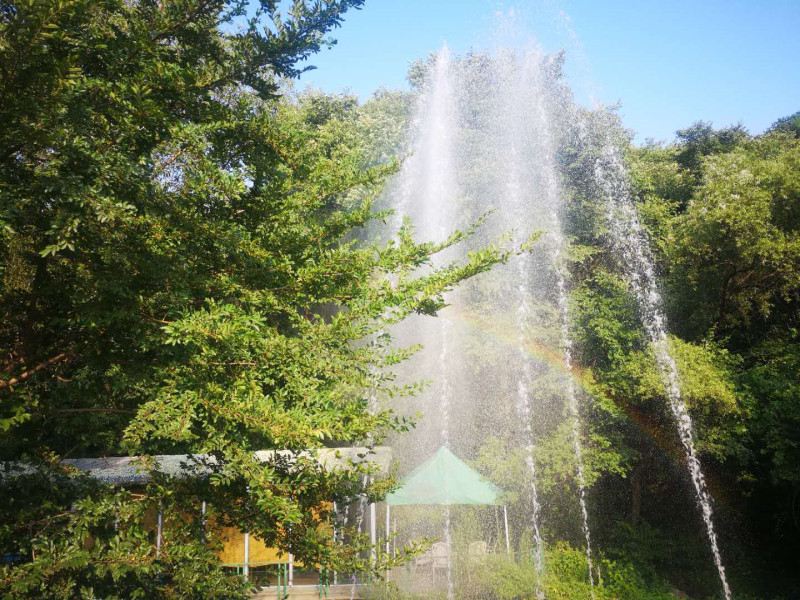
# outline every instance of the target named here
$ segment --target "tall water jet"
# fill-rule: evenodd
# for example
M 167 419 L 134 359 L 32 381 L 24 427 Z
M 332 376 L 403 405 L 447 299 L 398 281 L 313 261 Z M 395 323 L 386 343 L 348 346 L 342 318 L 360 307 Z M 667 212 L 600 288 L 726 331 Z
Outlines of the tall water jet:
M 451 57 L 446 45 L 436 55 L 423 91 L 419 96 L 413 128 L 416 138 L 411 148 L 412 153 L 404 165 L 400 175 L 401 183 L 397 212 L 399 216 L 409 214 L 413 216 L 418 236 L 427 242 L 441 242 L 447 239 L 457 218 L 458 185 L 456 175 L 454 138 L 458 122 L 451 78 Z M 438 355 L 429 365 L 439 383 L 435 388 L 438 392 L 438 445 L 448 447 L 450 443 L 450 417 L 452 390 L 449 374 L 449 363 L 459 357 L 451 355 L 449 342 L 450 328 L 447 320 L 441 317 L 434 325 L 430 319 L 420 318 L 422 322 L 417 329 L 425 346 L 439 349 Z M 449 600 L 455 599 L 452 562 L 451 508 L 445 505 L 443 536 L 446 548 L 447 594 Z M 433 259 L 433 266 L 439 267 L 452 257 L 452 253 L 444 252 Z
M 545 175 L 541 191 L 547 213 L 548 234 L 544 241 L 547 256 L 554 275 L 559 331 L 559 344 L 563 366 L 563 377 L 564 393 L 570 420 L 571 445 L 575 461 L 575 473 L 581 519 L 581 527 L 585 542 L 585 552 L 587 564 L 587 572 L 592 598 L 594 598 L 594 583 L 591 534 L 586 496 L 586 491 L 581 430 L 581 421 L 577 392 L 575 388 L 572 359 L 573 347 L 570 331 L 570 321 L 567 284 L 567 276 L 563 256 L 566 245 L 562 229 L 560 214 L 562 207 L 562 192 L 555 176 L 557 172 L 555 161 L 555 145 L 550 129 L 550 119 L 542 102 L 538 101 L 535 113 L 540 120 L 540 132 L 538 160 L 545 164 Z
M 555 155 L 557 146 L 552 130 L 555 119 L 552 113 L 554 108 L 564 111 L 563 104 L 552 107 L 552 102 L 548 103 L 541 77 L 545 70 L 541 66 L 533 72 L 532 77 L 537 86 L 529 84 L 529 88 L 541 90 L 536 95 L 533 113 L 538 124 L 537 149 L 537 159 L 542 165 L 543 176 L 541 194 L 547 215 L 550 235 L 547 240 L 548 254 L 556 283 L 556 299 L 560 337 L 559 341 L 564 369 L 565 396 L 570 417 L 571 440 L 575 463 L 582 532 L 584 536 L 588 578 L 592 597 L 594 597 L 594 583 L 591 536 L 587 503 L 581 431 L 581 420 L 577 392 L 575 388 L 572 358 L 573 349 L 570 327 L 566 268 L 562 257 L 566 245 L 560 213 L 563 209 L 563 192 L 559 183 L 558 172 Z
M 450 76 L 450 53 L 446 46 L 437 55 L 434 67 L 434 75 L 431 84 L 431 118 L 433 139 L 430 149 L 434 154 L 428 158 L 428 180 L 425 185 L 426 197 L 426 205 L 431 209 L 423 227 L 437 237 L 433 238 L 441 240 L 447 237 L 447 206 L 441 203 L 448 203 L 451 208 L 456 200 L 457 186 L 454 175 L 452 136 L 456 125 Z M 439 326 L 440 336 L 439 372 L 441 380 L 440 407 L 441 411 L 441 442 L 443 446 L 449 446 L 450 440 L 449 423 L 452 390 L 448 374 L 448 322 L 442 318 Z M 447 600 L 454 600 L 455 596 L 452 569 L 452 547 L 450 506 L 444 506 L 445 515 L 444 536 L 446 548 Z
M 537 487 L 537 478 L 535 458 L 535 441 L 532 423 L 534 416 L 531 400 L 531 386 L 534 378 L 531 362 L 525 351 L 525 344 L 530 333 L 529 328 L 531 317 L 531 292 L 529 283 L 531 268 L 531 258 L 527 255 L 522 255 L 516 259 L 516 274 L 517 280 L 515 300 L 517 304 L 516 312 L 517 350 L 522 367 L 517 380 L 516 403 L 522 426 L 522 439 L 525 449 L 525 461 L 529 472 L 531 491 L 531 521 L 533 533 L 534 553 L 534 564 L 540 577 L 544 568 L 543 542 L 540 529 L 540 515 L 541 509 Z M 505 101 L 501 107 L 501 111 L 514 122 L 503 137 L 508 144 L 508 159 L 505 163 L 505 189 L 508 199 L 508 207 L 524 223 L 525 214 L 525 198 L 521 176 L 520 140 L 518 139 L 519 121 L 515 121 L 515 109 Z M 524 243 L 523 232 L 517 232 L 514 238 L 516 244 Z M 536 594 L 538 598 L 544 597 L 537 579 Z M 501 74 L 501 82 L 511 74 L 504 68 Z
M 560 350 L 562 355 L 564 392 L 571 423 L 572 445 L 576 466 L 576 477 L 581 518 L 581 528 L 584 535 L 588 577 L 591 589 L 594 585 L 592 561 L 591 536 L 586 498 L 580 418 L 577 395 L 573 380 L 572 357 L 565 269 L 562 258 L 565 245 L 560 215 L 563 205 L 563 198 L 555 156 L 557 146 L 553 133 L 553 124 L 557 119 L 553 112 L 564 109 L 559 103 L 564 99 L 549 93 L 546 76 L 549 66 L 545 58 L 535 51 L 529 51 L 520 56 L 507 52 L 501 61 L 506 93 L 502 103 L 504 138 L 510 146 L 506 163 L 506 187 L 511 205 L 531 214 L 545 229 L 544 246 L 547 259 L 555 281 Z M 527 257 L 520 261 L 520 346 L 525 343 L 523 329 L 528 316 L 527 304 L 530 293 L 530 283 L 525 281 Z M 525 172 L 525 163 L 535 165 L 536 173 L 526 173 L 527 187 L 520 180 L 520 174 Z M 538 569 L 542 569 L 542 562 L 537 562 Z
M 448 218 L 454 217 L 457 192 L 456 171 L 454 161 L 454 138 L 458 122 L 450 75 L 451 53 L 445 45 L 435 56 L 429 75 L 418 98 L 412 128 L 411 154 L 406 161 L 399 175 L 400 186 L 399 199 L 394 206 L 397 216 L 411 215 L 417 217 L 414 224 L 420 237 L 428 241 L 435 240 L 452 228 Z
M 517 453 L 524 510 L 519 503 L 513 516 L 518 534 L 513 542 L 521 551 L 530 548 L 537 576 L 535 597 L 544 598 L 545 548 L 552 490 L 539 482 L 549 443 L 564 443 L 573 456 L 576 502 L 564 526 L 570 536 L 582 534 L 587 570 L 588 593 L 594 596 L 595 577 L 584 459 L 581 395 L 575 382 L 568 288 L 567 243 L 563 214 L 571 180 L 562 183 L 559 160 L 573 151 L 567 138 L 582 127 L 570 92 L 560 81 L 560 57 L 548 57 L 535 50 L 471 54 L 454 60 L 445 48 L 427 65 L 412 128 L 412 154 L 404 164 L 388 202 L 401 214 L 410 216 L 422 241 L 441 242 L 453 231 L 492 211 L 474 239 L 439 254 L 433 261 L 434 268 L 464 257 L 467 251 L 506 234 L 515 245 L 522 245 L 537 229 L 542 235 L 533 249 L 461 287 L 457 294 L 451 294 L 438 322 L 419 316 L 404 325 L 399 337 L 426 347 L 409 367 L 411 379 L 425 378 L 438 383 L 414 401 L 424 416 L 411 441 L 397 440 L 398 453 L 410 465 L 419 464 L 443 444 L 468 461 L 503 435 L 500 447 Z M 619 149 L 606 140 L 593 164 L 593 178 L 605 203 L 615 253 L 625 265 L 675 418 L 725 597 L 731 599 L 713 523 L 712 505 L 696 450 L 691 419 L 681 395 L 676 365 L 669 352 L 665 319 L 652 261 L 633 203 Z M 460 512 L 446 508 L 443 516 L 448 562 L 448 598 L 456 594 L 450 557 L 460 533 L 451 531 L 452 523 L 459 523 Z M 430 512 L 418 519 L 430 534 Z M 577 185 L 592 185 L 581 172 Z M 606 138 L 613 132 L 609 125 L 602 127 Z
M 634 204 L 626 169 L 618 145 L 607 139 L 605 144 L 594 165 L 595 176 L 605 196 L 606 213 L 613 247 L 623 259 L 627 276 L 639 306 L 642 322 L 654 349 L 656 363 L 662 378 L 671 411 L 675 419 L 679 436 L 685 455 L 689 472 L 701 510 L 714 561 L 726 600 L 730 600 L 731 594 L 720 552 L 713 517 L 712 501 L 695 446 L 692 420 L 682 396 L 677 365 L 670 351 L 663 302 L 657 285 L 654 261 Z

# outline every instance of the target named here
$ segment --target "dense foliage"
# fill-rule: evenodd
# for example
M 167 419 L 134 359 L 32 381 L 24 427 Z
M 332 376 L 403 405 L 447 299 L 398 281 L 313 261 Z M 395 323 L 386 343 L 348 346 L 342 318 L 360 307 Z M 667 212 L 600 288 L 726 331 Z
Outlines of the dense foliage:
M 393 164 L 369 156 L 350 103 L 311 96 L 297 103 L 277 97 L 282 78 L 299 74 L 298 63 L 326 43 L 325 35 L 363 0 L 295 1 L 285 17 L 270 0 L 254 6 L 220 0 L 26 2 L 0 4 L 0 453 L 4 466 L 0 512 L 0 588 L 6 597 L 101 598 L 155 597 L 234 598 L 245 593 L 240 579 L 224 576 L 213 554 L 214 540 L 202 540 L 199 507 L 207 500 L 210 520 L 249 531 L 306 563 L 352 570 L 356 547 L 335 546 L 326 527 L 331 502 L 381 490 L 365 487 L 362 469 L 326 470 L 307 458 L 256 460 L 253 451 L 267 449 L 298 451 L 328 445 L 371 444 L 408 424 L 387 411 L 371 411 L 369 397 L 396 392 L 388 368 L 409 352 L 388 348 L 384 327 L 414 312 L 435 313 L 447 288 L 505 258 L 495 247 L 471 254 L 466 261 L 419 274 L 431 255 L 464 239 L 458 232 L 441 245 L 414 243 L 410 225 L 386 245 L 356 244 L 354 234 L 376 217 L 371 204 Z M 211 476 L 170 479 L 155 473 L 147 486 L 121 491 L 63 467 L 59 459 L 120 454 L 202 453 Z M 155 550 L 152 516 L 159 506 L 166 516 L 163 544 Z

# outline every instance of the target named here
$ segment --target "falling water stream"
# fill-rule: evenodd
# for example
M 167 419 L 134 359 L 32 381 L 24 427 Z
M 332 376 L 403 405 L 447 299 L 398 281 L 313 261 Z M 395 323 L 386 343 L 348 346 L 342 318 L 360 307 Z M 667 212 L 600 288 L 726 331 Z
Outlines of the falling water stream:
M 527 152 L 526 142 L 530 141 L 525 127 L 520 125 L 524 109 L 520 101 L 525 95 L 529 71 L 519 69 L 513 56 L 504 52 L 499 57 L 497 65 L 497 76 L 503 87 L 510 92 L 500 97 L 494 109 L 494 120 L 499 133 L 499 143 L 506 146 L 506 159 L 498 165 L 504 181 L 503 191 L 507 197 L 504 208 L 523 224 L 530 224 L 531 177 L 526 177 L 526 165 L 534 162 Z M 532 388 L 535 384 L 534 365 L 526 353 L 526 343 L 530 335 L 534 319 L 532 306 L 534 293 L 530 283 L 533 269 L 531 256 L 523 255 L 516 260 L 516 313 L 517 346 L 520 368 L 517 378 L 516 404 L 521 421 L 525 461 L 530 477 L 531 501 L 531 520 L 534 556 L 534 564 L 537 574 L 535 594 L 538 599 L 545 598 L 540 582 L 544 569 L 544 545 L 541 533 L 541 506 L 539 497 L 535 453 L 535 437 L 533 427 L 535 416 L 532 404 Z M 519 246 L 531 232 L 517 229 L 514 241 Z
M 569 315 L 566 282 L 559 263 L 560 255 L 560 244 L 554 249 L 554 263 L 556 264 L 559 313 L 561 322 L 561 337 L 564 366 L 567 375 L 566 379 L 568 404 L 571 418 L 571 427 L 573 451 L 576 459 L 576 473 L 583 532 L 585 540 L 585 548 L 589 581 L 592 591 L 591 597 L 594 598 L 594 583 L 591 534 L 586 496 L 586 488 L 581 437 L 581 421 L 577 393 L 572 377 L 573 372 L 572 361 L 572 342 L 569 330 Z
M 626 268 L 628 279 L 638 302 L 643 323 L 654 350 L 656 362 L 662 377 L 670 407 L 677 425 L 679 437 L 684 450 L 690 475 L 702 514 L 714 561 L 726 600 L 730 600 L 731 594 L 720 552 L 713 520 L 712 502 L 695 446 L 692 420 L 682 396 L 676 362 L 670 352 L 665 314 L 657 283 L 654 262 L 633 201 L 625 167 L 619 148 L 616 144 L 608 143 L 595 163 L 595 176 L 606 196 L 607 217 L 613 246 L 622 258 Z
M 561 351 L 564 369 L 564 391 L 571 421 L 572 446 L 576 464 L 576 477 L 589 580 L 593 595 L 593 576 L 590 529 L 586 493 L 578 400 L 573 380 L 572 355 L 565 271 L 562 261 L 562 251 L 565 245 L 559 215 L 562 199 L 555 157 L 555 145 L 551 130 L 552 125 L 543 88 L 540 56 L 527 56 L 521 67 L 512 59 L 505 59 L 505 73 L 517 71 L 519 75 L 510 80 L 511 100 L 504 108 L 508 130 L 504 134 L 511 144 L 505 169 L 509 202 L 523 211 L 531 211 L 532 202 L 542 206 L 540 225 L 546 225 L 547 234 L 545 241 L 546 252 L 555 280 Z M 529 318 L 529 285 L 524 264 L 528 259 L 520 260 L 519 286 L 520 302 L 519 307 L 520 347 L 524 346 L 524 325 Z M 537 188 L 527 191 L 532 197 L 526 198 L 522 192 L 524 187 L 519 175 L 525 170 L 524 164 L 534 161 L 539 167 Z M 540 535 L 538 531 L 538 517 L 537 494 L 534 486 L 534 537 L 537 546 L 536 565 L 540 575 L 543 568 Z M 519 120 L 524 118 L 535 123 L 534 136 L 525 139 L 525 129 L 519 127 Z M 532 446 L 528 451 L 528 462 L 533 471 Z M 525 422 L 530 424 L 531 420 L 529 407 L 523 407 L 527 415 Z M 528 99 L 521 113 L 519 97 Z M 520 386 L 520 395 L 527 396 L 527 389 L 523 392 Z M 519 151 L 520 147 L 527 149 L 525 155 Z M 520 383 L 528 377 L 522 376 Z
M 517 410 L 520 416 L 523 432 L 523 442 L 525 450 L 525 462 L 530 475 L 531 499 L 531 523 L 533 532 L 534 552 L 534 563 L 537 573 L 541 576 L 544 567 L 543 544 L 540 528 L 540 515 L 541 509 L 537 487 L 537 479 L 535 459 L 535 445 L 532 425 L 533 415 L 531 404 L 531 396 L 529 388 L 533 379 L 530 362 L 527 357 L 522 355 L 523 369 L 517 380 Z M 521 354 L 525 343 L 525 324 L 529 321 L 530 310 L 525 283 L 527 257 L 522 256 L 518 261 L 519 275 L 521 284 L 517 286 L 518 298 L 517 322 L 519 334 L 518 339 Z M 540 599 L 544 597 L 537 578 L 536 596 Z
M 575 460 L 576 478 L 581 519 L 581 528 L 584 535 L 588 577 L 592 599 L 594 595 L 594 586 L 591 535 L 587 503 L 581 431 L 581 421 L 572 362 L 572 340 L 570 334 L 568 296 L 566 283 L 567 277 L 563 254 L 566 244 L 562 230 L 561 216 L 563 198 L 555 156 L 556 148 L 553 131 L 552 103 L 548 103 L 544 89 L 547 84 L 543 77 L 541 58 L 534 55 L 524 62 L 522 83 L 524 87 L 521 93 L 535 89 L 535 96 L 529 100 L 528 116 L 536 122 L 536 135 L 531 145 L 534 151 L 535 160 L 541 167 L 540 172 L 539 189 L 534 192 L 543 206 L 545 223 L 548 234 L 544 240 L 547 257 L 555 282 L 560 351 L 562 356 L 564 392 L 570 417 L 571 442 Z M 518 154 L 513 152 L 512 157 L 518 161 Z

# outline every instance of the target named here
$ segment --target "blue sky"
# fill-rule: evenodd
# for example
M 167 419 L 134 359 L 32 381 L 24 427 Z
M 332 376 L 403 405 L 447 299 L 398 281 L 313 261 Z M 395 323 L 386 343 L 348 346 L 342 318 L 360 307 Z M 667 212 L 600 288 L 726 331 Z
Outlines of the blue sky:
M 310 85 L 330 92 L 348 90 L 365 99 L 378 87 L 403 88 L 408 64 L 440 48 L 445 41 L 456 53 L 490 47 L 500 14 L 508 16 L 513 10 L 517 42 L 535 40 L 547 51 L 567 50 L 567 73 L 579 99 L 587 103 L 591 99 L 607 104 L 620 103 L 624 123 L 636 132 L 638 142 L 648 138 L 671 140 L 675 131 L 701 119 L 722 126 L 740 122 L 755 134 L 761 132 L 777 119 L 800 110 L 800 0 L 637 0 L 531 0 L 516 2 L 493 0 L 367 0 L 363 10 L 349 13 L 342 28 L 334 32 L 339 44 L 311 59 L 318 68 L 304 75 L 299 86 Z

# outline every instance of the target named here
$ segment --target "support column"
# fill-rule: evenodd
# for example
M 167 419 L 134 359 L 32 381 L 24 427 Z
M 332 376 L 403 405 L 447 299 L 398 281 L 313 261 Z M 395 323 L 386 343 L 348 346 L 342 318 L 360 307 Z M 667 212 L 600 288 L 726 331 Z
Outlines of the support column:
M 501 529 L 499 511 L 499 505 L 494 505 L 495 527 L 495 533 L 497 537 L 494 546 L 499 549 L 501 541 Z
M 293 579 L 294 559 L 293 554 L 289 553 L 288 558 L 288 584 L 290 587 L 293 586 Z
M 156 543 L 156 558 L 159 558 L 162 544 L 163 526 L 163 512 L 161 507 L 161 503 L 159 503 L 159 508 L 157 514 L 157 520 Z

